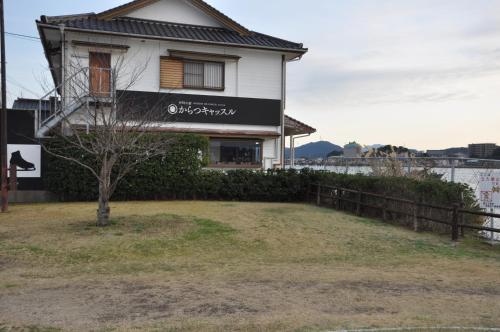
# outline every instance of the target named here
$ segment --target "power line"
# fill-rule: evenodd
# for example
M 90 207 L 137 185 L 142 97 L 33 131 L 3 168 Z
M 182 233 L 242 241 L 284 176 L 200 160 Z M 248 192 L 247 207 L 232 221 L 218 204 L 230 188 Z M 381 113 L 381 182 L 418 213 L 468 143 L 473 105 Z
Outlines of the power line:
M 14 38 L 18 40 L 27 41 L 29 42 L 40 43 L 40 40 L 38 40 L 31 38 L 24 37 L 13 35 L 6 35 L 6 37 Z
M 35 96 L 38 98 L 39 98 L 39 94 L 31 90 L 23 85 L 17 81 L 13 79 L 7 75 L 7 82 L 8 82 L 16 86 L 21 89 L 26 91 Z
M 22 37 L 35 40 L 40 40 L 40 38 L 39 37 L 27 35 L 15 33 L 7 32 L 5 32 L 5 34 L 16 37 Z

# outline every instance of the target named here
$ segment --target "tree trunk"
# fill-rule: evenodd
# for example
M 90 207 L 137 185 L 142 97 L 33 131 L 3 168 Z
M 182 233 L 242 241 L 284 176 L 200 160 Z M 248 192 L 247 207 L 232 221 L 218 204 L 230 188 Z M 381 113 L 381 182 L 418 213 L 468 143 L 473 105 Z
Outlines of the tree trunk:
M 97 227 L 104 227 L 109 225 L 110 210 L 109 203 L 110 198 L 111 194 L 111 164 L 107 160 L 103 165 L 100 176 L 99 187 L 99 195 L 97 215 Z
M 109 196 L 106 192 L 106 190 L 102 184 L 99 187 L 99 197 L 97 215 L 97 226 L 100 227 L 105 227 L 109 225 L 110 208 L 109 205 Z

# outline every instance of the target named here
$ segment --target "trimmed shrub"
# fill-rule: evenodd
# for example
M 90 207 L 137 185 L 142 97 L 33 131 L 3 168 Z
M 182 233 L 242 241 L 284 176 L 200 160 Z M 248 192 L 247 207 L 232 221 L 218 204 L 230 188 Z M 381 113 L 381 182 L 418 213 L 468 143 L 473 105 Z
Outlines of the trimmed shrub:
M 206 159 L 208 146 L 208 138 L 199 135 L 181 134 L 177 135 L 169 134 L 151 134 L 164 136 L 165 139 L 173 139 L 173 143 L 165 156 L 152 158 L 136 167 L 119 183 L 113 196 L 113 200 L 146 200 L 180 198 L 189 198 L 191 184 L 195 182 L 200 171 L 207 163 Z M 62 201 L 90 201 L 97 200 L 98 194 L 98 182 L 91 172 L 73 162 L 58 158 L 45 152 L 44 165 L 44 183 L 46 189 L 58 195 Z M 88 163 L 92 161 L 92 156 L 76 149 L 63 151 L 73 157 L 77 156 Z M 65 144 L 63 140 L 51 139 L 47 144 L 49 148 L 57 149 Z
M 197 135 L 180 135 L 160 134 L 165 135 L 165 139 L 175 138 L 175 142 L 167 155 L 151 159 L 139 165 L 120 182 L 112 198 L 114 200 L 153 200 L 186 199 L 277 202 L 306 202 L 308 187 L 317 183 L 414 200 L 418 200 L 432 204 L 449 206 L 463 201 L 468 208 L 475 207 L 476 201 L 473 191 L 467 185 L 445 182 L 431 177 L 425 180 L 416 180 L 404 177 L 380 177 L 360 175 L 349 175 L 305 169 L 300 171 L 292 170 L 271 170 L 267 171 L 237 170 L 220 171 L 202 169 L 208 162 L 199 156 L 201 150 L 207 157 L 208 139 Z M 73 163 L 47 155 L 44 178 L 47 190 L 54 192 L 64 201 L 91 201 L 97 199 L 98 182 L 90 172 Z M 73 155 L 86 159 L 91 157 L 79 151 L 70 151 Z M 49 144 L 58 145 L 64 142 L 55 140 Z M 347 203 L 346 210 L 353 210 Z

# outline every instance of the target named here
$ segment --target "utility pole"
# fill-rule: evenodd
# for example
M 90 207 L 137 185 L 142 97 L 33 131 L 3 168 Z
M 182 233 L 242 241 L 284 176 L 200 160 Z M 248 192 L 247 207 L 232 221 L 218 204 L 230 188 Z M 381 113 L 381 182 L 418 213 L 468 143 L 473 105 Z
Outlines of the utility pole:
M 8 208 L 8 189 L 7 166 L 7 110 L 6 103 L 7 105 L 6 88 L 6 72 L 5 49 L 5 35 L 4 12 L 4 1 L 0 0 L 0 24 L 1 42 L 0 46 L 1 48 L 0 52 L 1 60 L 1 96 L 2 106 L 0 120 L 0 150 L 1 172 L 1 212 L 7 212 Z

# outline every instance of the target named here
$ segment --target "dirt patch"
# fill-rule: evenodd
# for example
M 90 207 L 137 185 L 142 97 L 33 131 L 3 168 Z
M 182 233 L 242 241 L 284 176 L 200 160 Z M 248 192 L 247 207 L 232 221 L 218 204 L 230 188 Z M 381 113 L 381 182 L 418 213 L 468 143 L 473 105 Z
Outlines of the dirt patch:
M 458 294 L 484 296 L 482 295 L 500 296 L 500 288 L 496 287 L 486 288 L 483 287 L 479 288 L 470 288 L 450 287 L 435 285 L 414 284 L 402 283 L 394 283 L 375 281 L 346 281 L 337 283 L 336 286 L 353 290 L 360 289 L 369 289 L 379 294 L 387 294 L 398 295 L 400 296 L 407 293 L 434 294 L 438 293 L 445 294 Z
M 394 282 L 372 281 L 367 280 L 359 281 L 353 281 L 349 280 L 329 282 L 320 282 L 308 281 L 304 282 L 288 281 L 263 280 L 259 281 L 244 281 L 247 285 L 255 287 L 259 285 L 270 290 L 276 290 L 293 289 L 301 291 L 305 291 L 313 289 L 325 294 L 333 294 L 342 290 L 370 292 L 377 294 L 381 294 L 393 296 L 401 296 L 408 293 L 421 294 L 455 294 L 485 296 L 500 296 L 500 286 L 487 288 L 483 287 L 476 288 L 464 287 L 466 288 L 441 286 L 437 284 L 392 283 Z
M 0 271 L 4 271 L 8 269 L 8 268 L 12 268 L 14 266 L 14 262 L 5 257 L 1 257 L 0 255 Z
M 454 294 L 473 295 L 500 301 L 500 292 L 496 289 L 447 288 L 430 285 L 417 285 L 406 283 L 395 284 L 372 281 L 298 282 L 274 280 L 234 281 L 222 284 L 201 280 L 197 283 L 175 281 L 159 284 L 149 284 L 141 281 L 104 284 L 67 285 L 63 287 L 46 287 L 20 291 L 12 290 L 0 295 L 0 315 L 4 320 L 81 330 L 106 326 L 132 325 L 167 320 L 173 317 L 177 319 L 229 318 L 235 315 L 249 318 L 275 314 L 279 312 L 293 312 L 299 310 L 339 316 L 362 315 L 366 316 L 387 315 L 394 315 L 399 312 L 399 308 L 377 304 L 381 298 L 415 298 L 423 295 L 442 296 L 450 296 Z
M 205 287 L 201 284 L 197 285 L 173 283 L 172 285 L 152 286 L 140 283 L 121 282 L 111 285 L 67 285 L 63 287 L 47 287 L 19 292 L 12 291 L 0 296 L 0 317 L 9 321 L 23 322 L 23 324 L 40 324 L 50 326 L 81 329 L 100 326 L 101 324 L 110 325 L 163 320 L 173 316 L 180 317 L 215 317 L 239 314 L 254 314 L 260 311 L 256 308 L 222 292 Z
M 186 309 L 182 312 L 190 316 L 194 315 L 199 316 L 220 316 L 236 314 L 254 313 L 258 313 L 259 310 L 250 307 L 242 303 L 238 300 L 230 298 L 231 302 L 207 303 L 203 303 L 194 307 Z

